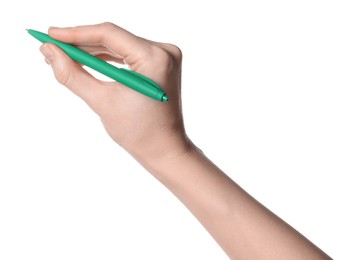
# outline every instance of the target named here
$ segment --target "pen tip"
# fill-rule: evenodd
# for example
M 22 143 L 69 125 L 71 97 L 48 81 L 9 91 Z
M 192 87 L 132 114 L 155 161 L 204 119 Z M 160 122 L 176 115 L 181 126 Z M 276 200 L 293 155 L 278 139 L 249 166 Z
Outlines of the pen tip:
M 29 31 L 29 29 L 24 29 L 27 31 Z
M 168 102 L 169 100 L 169 99 L 166 94 L 164 94 L 161 99 L 162 102 Z

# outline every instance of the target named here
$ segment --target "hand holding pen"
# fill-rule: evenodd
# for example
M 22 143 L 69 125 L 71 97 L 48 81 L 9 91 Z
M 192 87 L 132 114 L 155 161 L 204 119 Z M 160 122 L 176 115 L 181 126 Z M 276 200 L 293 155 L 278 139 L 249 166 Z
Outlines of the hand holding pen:
M 87 52 L 106 60 L 128 65 L 130 69 L 149 78 L 162 87 L 170 98 L 170 101 L 164 104 L 149 98 L 117 82 L 106 82 L 97 79 L 90 74 L 78 63 L 74 61 L 59 48 L 53 44 L 49 43 L 42 44 L 41 51 L 52 68 L 58 81 L 80 97 L 99 115 L 107 131 L 115 141 L 128 150 L 135 150 L 140 153 L 146 154 L 155 158 L 162 155 L 163 149 L 168 150 L 173 140 L 178 139 L 182 147 L 171 147 L 172 152 L 184 148 L 185 142 L 183 131 L 176 131 L 182 128 L 182 122 L 180 108 L 180 75 L 181 53 L 177 47 L 170 44 L 158 43 L 138 37 L 111 23 L 103 23 L 103 24 L 70 28 L 49 28 L 49 35 L 54 39 L 74 45 Z M 146 147 L 145 151 L 141 151 L 141 147 Z

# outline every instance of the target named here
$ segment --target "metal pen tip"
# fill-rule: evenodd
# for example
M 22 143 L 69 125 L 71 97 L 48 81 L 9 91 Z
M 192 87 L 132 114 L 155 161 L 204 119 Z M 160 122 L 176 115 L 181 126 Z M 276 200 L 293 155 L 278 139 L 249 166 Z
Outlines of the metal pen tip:
M 162 102 L 168 102 L 169 100 L 169 99 L 166 94 L 164 94 L 161 99 Z

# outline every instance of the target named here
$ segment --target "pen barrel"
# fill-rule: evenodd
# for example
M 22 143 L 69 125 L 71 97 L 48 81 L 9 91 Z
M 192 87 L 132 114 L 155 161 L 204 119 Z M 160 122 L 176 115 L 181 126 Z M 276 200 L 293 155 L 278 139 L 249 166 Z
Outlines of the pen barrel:
M 73 46 L 69 45 L 68 48 L 62 48 L 71 58 L 99 72 L 118 82 L 135 90 L 136 91 L 154 99 L 161 101 L 163 96 L 165 95 L 164 91 L 159 88 L 155 83 L 151 83 L 151 81 L 143 79 L 124 69 L 120 69 L 110 64 L 79 49 Z
M 43 43 L 47 42 L 52 43 L 56 45 L 61 48 L 64 52 L 74 60 L 95 70 L 124 85 L 133 89 L 147 96 L 160 101 L 167 101 L 167 97 L 165 93 L 156 83 L 144 76 L 135 72 L 130 71 L 125 69 L 120 69 L 78 48 L 72 45 L 53 39 L 48 35 L 31 29 L 27 31 L 34 37 Z

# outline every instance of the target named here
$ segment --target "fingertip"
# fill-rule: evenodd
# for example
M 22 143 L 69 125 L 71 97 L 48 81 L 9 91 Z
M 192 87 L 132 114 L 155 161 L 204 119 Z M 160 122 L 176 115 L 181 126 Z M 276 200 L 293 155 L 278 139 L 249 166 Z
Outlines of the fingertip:
M 61 57 L 59 56 L 69 57 L 63 50 L 56 45 L 52 43 L 45 43 L 40 47 L 40 51 L 41 49 L 45 50 L 49 50 L 52 54 L 53 56 L 54 54 L 54 58 Z
M 53 30 L 60 29 L 60 27 L 53 26 L 49 26 L 49 29 L 47 30 Z
M 44 55 L 45 58 L 47 63 L 50 64 L 51 64 L 52 61 L 53 63 L 54 57 L 54 52 L 48 43 L 43 43 L 45 44 L 42 44 L 40 48 L 40 52 Z
M 51 67 L 58 81 L 64 85 L 66 85 L 70 77 L 70 72 L 73 68 L 73 64 L 71 59 L 57 46 L 51 43 L 44 43 L 40 48 L 40 50 L 44 56 L 46 61 Z
M 50 36 L 54 38 L 58 38 L 59 39 L 64 37 L 67 31 L 68 30 L 72 28 L 73 27 L 60 27 L 50 26 L 48 29 L 48 33 Z
M 50 35 L 60 29 L 59 27 L 51 26 L 48 28 L 48 34 Z

